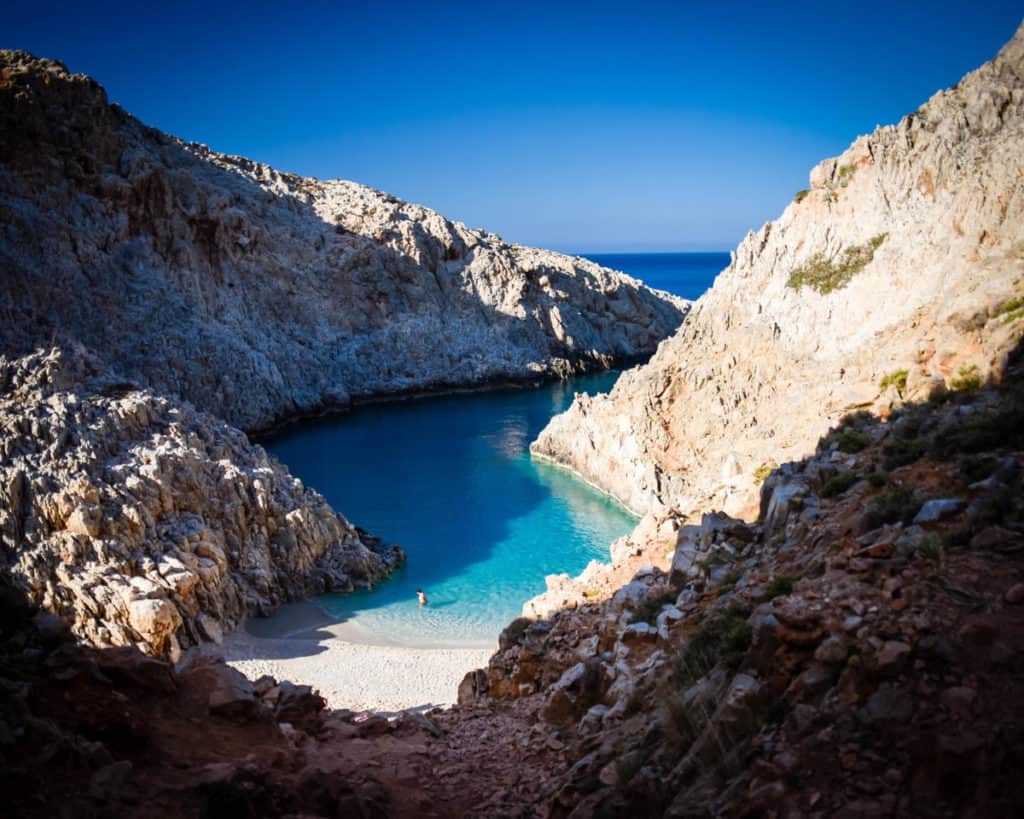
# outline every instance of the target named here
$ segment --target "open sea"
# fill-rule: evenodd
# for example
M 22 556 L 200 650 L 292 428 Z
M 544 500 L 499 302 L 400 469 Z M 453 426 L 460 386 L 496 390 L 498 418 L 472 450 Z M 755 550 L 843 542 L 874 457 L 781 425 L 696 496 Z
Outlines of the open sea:
M 695 300 L 710 287 L 718 273 L 728 266 L 730 259 L 729 253 L 719 252 L 699 253 L 576 253 L 603 266 L 621 271 L 641 280 L 652 288 L 664 290 L 687 299 Z

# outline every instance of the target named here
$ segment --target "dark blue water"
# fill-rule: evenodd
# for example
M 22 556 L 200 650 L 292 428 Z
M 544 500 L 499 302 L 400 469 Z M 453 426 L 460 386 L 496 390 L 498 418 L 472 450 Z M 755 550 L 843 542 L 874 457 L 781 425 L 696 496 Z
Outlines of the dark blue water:
M 591 559 L 607 560 L 610 543 L 635 527 L 636 520 L 621 507 L 561 469 L 529 459 L 528 446 L 551 417 L 569 406 L 574 392 L 609 390 L 618 374 L 609 373 L 531 389 L 496 391 L 373 405 L 346 414 L 301 422 L 262 444 L 354 523 L 408 550 L 408 565 L 375 591 L 319 598 L 320 606 L 346 624 L 348 638 L 423 646 L 474 643 L 492 645 L 501 629 L 519 614 L 524 601 L 545 590 L 544 575 L 561 572 L 579 573 Z M 424 609 L 416 604 L 415 589 L 423 587 L 431 603 Z
M 729 253 L 584 253 L 578 254 L 603 266 L 624 272 L 642 281 L 653 288 L 664 290 L 687 299 L 696 299 L 710 288 L 717 274 L 729 265 Z

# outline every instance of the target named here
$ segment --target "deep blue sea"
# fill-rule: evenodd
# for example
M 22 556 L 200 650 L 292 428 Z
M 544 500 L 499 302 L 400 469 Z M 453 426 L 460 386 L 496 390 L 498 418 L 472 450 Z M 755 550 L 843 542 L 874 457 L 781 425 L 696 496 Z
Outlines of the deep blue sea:
M 582 253 L 578 254 L 606 267 L 621 271 L 641 280 L 653 288 L 664 290 L 687 299 L 696 299 L 711 286 L 716 275 L 729 265 L 729 253 L 704 253 Z
M 408 565 L 375 591 L 321 597 L 317 604 L 340 621 L 350 621 L 348 637 L 368 642 L 436 646 L 466 644 L 493 645 L 501 629 L 519 615 L 524 601 L 545 590 L 544 576 L 557 572 L 579 573 L 591 559 L 608 560 L 610 543 L 633 528 L 637 520 L 617 504 L 558 467 L 530 460 L 528 446 L 551 417 L 568 406 L 575 391 L 595 392 L 610 389 L 618 373 L 609 373 L 528 389 L 512 389 L 368 405 L 348 413 L 299 422 L 262 443 L 308 485 L 315 488 L 354 523 L 408 550 Z M 430 605 L 420 609 L 414 593 L 417 588 L 425 589 Z

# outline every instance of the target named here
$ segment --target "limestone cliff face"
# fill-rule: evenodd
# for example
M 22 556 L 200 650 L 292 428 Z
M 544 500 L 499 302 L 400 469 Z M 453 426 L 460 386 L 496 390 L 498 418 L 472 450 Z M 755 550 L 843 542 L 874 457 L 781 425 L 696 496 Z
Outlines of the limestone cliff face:
M 810 173 L 810 190 L 801 192 L 780 218 L 745 238 L 711 290 L 699 300 L 676 335 L 662 344 L 649 364 L 625 373 L 609 396 L 581 397 L 542 432 L 532 451 L 569 465 L 640 513 L 671 504 L 687 512 L 712 506 L 737 514 L 753 513 L 758 479 L 768 466 L 802 456 L 838 417 L 857 409 L 887 410 L 894 402 L 923 396 L 942 383 L 998 373 L 1002 354 L 1021 334 L 1024 261 L 1024 28 L 997 57 L 899 122 L 856 140 L 841 156 L 822 162 Z
M 16 360 L 0 355 L 0 543 L 5 553 L 5 568 L 27 592 L 30 601 L 60 615 L 78 635 L 96 646 L 137 645 L 148 653 L 176 658 L 181 646 L 218 638 L 247 614 L 265 612 L 286 600 L 329 591 L 362 588 L 382 578 L 404 558 L 402 552 L 358 531 L 238 430 L 187 405 L 113 378 L 86 351 L 53 349 Z
M 20 354 L 56 342 L 82 342 L 120 373 L 167 395 L 176 395 L 245 429 L 259 428 L 289 414 L 365 395 L 569 373 L 648 353 L 681 322 L 688 304 L 588 261 L 516 245 L 356 183 L 303 178 L 161 134 L 108 103 L 103 89 L 89 77 L 70 74 L 58 63 L 7 50 L 0 53 L 0 350 Z

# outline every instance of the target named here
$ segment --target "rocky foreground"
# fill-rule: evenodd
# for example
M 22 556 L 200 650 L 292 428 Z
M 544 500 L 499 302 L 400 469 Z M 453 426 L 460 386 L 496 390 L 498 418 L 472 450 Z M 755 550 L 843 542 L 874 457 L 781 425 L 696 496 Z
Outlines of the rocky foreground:
M 896 401 L 926 398 L 937 384 L 954 384 L 999 376 L 1003 357 L 1024 327 L 1024 28 L 991 61 L 899 122 L 856 140 L 841 156 L 821 162 L 811 173 L 809 190 L 800 191 L 779 219 L 746 236 L 712 289 L 697 302 L 678 333 L 644 366 L 623 374 L 610 395 L 580 396 L 567 412 L 553 419 L 532 447 L 534 453 L 566 464 L 640 513 L 672 506 L 689 514 L 714 506 L 737 516 L 755 513 L 759 480 L 776 464 L 805 455 L 824 431 L 846 413 L 863 409 L 884 413 Z
M 352 182 L 304 178 L 162 134 L 109 103 L 102 87 L 88 76 L 70 74 L 62 64 L 20 52 L 0 50 L 0 350 L 18 355 L 55 344 L 84 343 L 115 371 L 165 395 L 181 398 L 244 429 L 263 428 L 282 418 L 366 396 L 549 377 L 596 369 L 651 353 L 681 323 L 688 303 L 582 259 L 508 243 L 495 235 L 447 220 L 438 213 Z
M 1024 811 L 1024 497 L 1024 372 L 1017 354 L 998 389 L 964 389 L 899 409 L 885 421 L 861 412 L 830 431 L 813 457 L 781 466 L 763 483 L 761 516 L 753 525 L 713 512 L 693 524 L 667 517 L 641 571 L 608 600 L 585 589 L 579 602 L 541 619 L 518 619 L 502 634 L 498 654 L 462 683 L 458 708 L 393 718 L 325 709 L 313 690 L 268 678 L 251 681 L 220 662 L 195 655 L 177 668 L 128 648 L 94 650 L 70 643 L 60 623 L 44 613 L 33 616 L 17 595 L 7 595 L 0 627 L 0 782 L 16 816 L 51 816 L 674 817 L 1005 817 Z M 663 571 L 656 566 L 667 548 L 671 556 Z
M 214 417 L 110 375 L 98 359 L 82 349 L 54 349 L 14 360 L 0 355 L 0 531 L 7 573 L 26 591 L 28 601 L 62 617 L 78 637 L 96 646 L 133 645 L 152 655 L 177 660 L 182 647 L 219 639 L 249 614 L 267 613 L 280 603 L 330 591 L 349 591 L 376 583 L 404 560 L 404 554 L 355 528 L 239 431 Z

